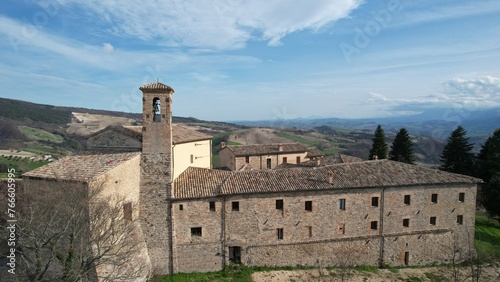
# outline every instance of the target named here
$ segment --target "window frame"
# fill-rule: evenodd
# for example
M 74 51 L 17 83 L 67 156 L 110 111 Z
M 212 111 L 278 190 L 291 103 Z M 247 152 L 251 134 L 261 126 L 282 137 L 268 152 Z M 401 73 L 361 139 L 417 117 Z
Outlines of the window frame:
M 202 237 L 203 233 L 202 231 L 202 227 L 191 227 L 191 237 Z
M 283 240 L 284 236 L 284 232 L 283 228 L 279 228 L 275 229 L 277 230 L 277 239 L 279 240 Z
M 338 209 L 341 210 L 345 211 L 346 209 L 346 199 L 344 198 L 342 198 L 338 200 Z
M 372 204 L 371 202 L 372 207 L 379 207 L 379 197 L 372 197 Z
M 410 225 L 410 219 L 408 218 L 404 218 L 403 221 L 403 227 L 409 227 Z
M 465 192 L 460 192 L 459 195 L 458 201 L 462 203 L 465 202 Z
M 209 201 L 209 209 L 211 212 L 215 212 L 216 210 L 216 202 L 214 201 Z
M 411 195 L 407 194 L 409 195 L 404 195 L 404 205 L 411 205 Z
M 370 224 L 370 229 L 373 230 L 378 230 L 378 221 L 371 221 Z
M 306 201 L 305 202 L 304 208 L 306 210 L 304 211 L 311 212 L 313 211 L 313 205 L 312 200 L 308 200 Z
M 429 222 L 429 224 L 434 226 L 437 225 L 437 217 L 435 216 L 431 216 Z
M 457 224 L 459 225 L 463 225 L 463 215 L 457 215 Z
M 431 196 L 431 203 L 436 204 L 438 203 L 438 194 L 436 193 L 432 193 Z
M 283 211 L 284 209 L 284 200 L 282 199 L 276 199 L 275 206 L 276 210 L 278 210 Z
M 231 204 L 231 211 L 239 211 L 240 209 L 239 201 L 232 201 Z

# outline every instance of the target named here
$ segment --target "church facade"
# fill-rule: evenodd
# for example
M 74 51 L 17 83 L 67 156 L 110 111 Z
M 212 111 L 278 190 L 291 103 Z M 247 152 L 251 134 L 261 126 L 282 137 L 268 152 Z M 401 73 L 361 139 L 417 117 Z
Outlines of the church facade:
M 457 256 L 463 260 L 473 255 L 476 192 L 480 179 L 387 160 L 360 161 L 315 167 L 280 168 L 261 170 L 227 171 L 191 166 L 174 177 L 174 137 L 172 121 L 172 99 L 174 90 L 165 84 L 154 82 L 141 87 L 143 94 L 143 118 L 141 148 L 139 152 L 94 155 L 93 166 L 103 169 L 88 174 L 90 179 L 99 175 L 114 179 L 103 189 L 134 195 L 129 204 L 140 223 L 140 239 L 145 246 L 140 256 L 148 255 L 151 272 L 155 274 L 170 274 L 182 272 L 204 272 L 221 270 L 230 263 L 241 263 L 252 266 L 341 265 L 354 264 L 402 266 L 444 263 Z M 30 181 L 45 181 L 58 178 L 72 168 L 62 164 L 79 161 L 71 175 L 77 174 L 86 161 L 79 156 L 70 156 L 25 174 L 24 178 Z M 125 166 L 127 175 L 119 174 Z

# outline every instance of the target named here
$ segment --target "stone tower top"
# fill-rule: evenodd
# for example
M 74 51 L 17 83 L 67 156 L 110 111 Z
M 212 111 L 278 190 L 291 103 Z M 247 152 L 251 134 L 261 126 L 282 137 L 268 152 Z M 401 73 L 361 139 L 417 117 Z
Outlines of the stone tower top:
M 144 92 L 144 91 L 151 92 L 167 92 L 174 93 L 174 89 L 167 85 L 159 82 L 151 82 L 153 83 L 146 84 L 140 87 L 139 89 Z

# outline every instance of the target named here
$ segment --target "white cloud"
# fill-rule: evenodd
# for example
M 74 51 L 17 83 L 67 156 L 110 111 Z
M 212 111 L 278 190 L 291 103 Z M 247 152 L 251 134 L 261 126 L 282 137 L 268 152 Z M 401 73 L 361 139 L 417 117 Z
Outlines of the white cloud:
M 107 28 L 108 32 L 135 37 L 145 40 L 157 40 L 168 46 L 185 46 L 206 48 L 227 49 L 241 48 L 250 40 L 265 40 L 270 45 L 279 45 L 282 38 L 288 34 L 303 30 L 316 30 L 330 23 L 346 17 L 361 4 L 362 0 L 333 0 L 299 1 L 292 2 L 285 0 L 208 0 L 192 1 L 174 0 L 166 1 L 144 0 L 116 1 L 86 0 L 58 0 L 61 5 L 75 5 L 102 20 L 95 28 Z
M 409 98 L 403 98 L 391 99 L 377 93 L 369 92 L 369 97 L 367 101 L 370 104 L 377 104 L 379 108 L 389 113 L 396 111 L 410 110 L 414 111 L 423 110 L 430 108 L 451 108 L 449 107 L 472 109 L 500 107 L 500 78 L 491 76 L 485 76 L 478 78 L 453 78 L 442 83 L 443 88 L 434 94 Z
M 112 53 L 114 50 L 114 48 L 112 44 L 108 43 L 103 43 L 103 47 L 102 48 L 105 53 Z

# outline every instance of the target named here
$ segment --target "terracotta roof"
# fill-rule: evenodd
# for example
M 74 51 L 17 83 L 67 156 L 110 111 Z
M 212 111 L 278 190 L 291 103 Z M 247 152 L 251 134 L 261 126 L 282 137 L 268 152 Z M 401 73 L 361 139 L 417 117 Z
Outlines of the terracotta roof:
M 171 87 L 165 84 L 158 82 L 151 82 L 153 83 L 146 84 L 140 87 L 139 89 L 142 91 L 147 90 L 157 92 L 172 92 L 173 94 L 174 90 Z
M 214 177 L 211 170 L 198 168 L 195 172 L 187 169 L 174 183 L 174 199 L 201 198 L 208 194 L 212 197 L 218 195 L 250 194 L 259 193 L 323 190 L 355 188 L 367 188 L 390 187 L 431 184 L 460 183 L 482 183 L 480 179 L 404 163 L 386 160 L 379 160 L 375 161 L 368 161 L 337 164 L 329 166 L 314 168 L 298 168 L 271 170 L 240 171 L 226 172 L 218 178 Z M 333 172 L 333 184 L 328 183 L 328 172 Z M 195 184 L 194 188 L 186 179 L 190 179 Z M 180 182 L 181 177 L 185 182 Z
M 190 167 L 182 173 L 175 181 L 173 197 L 186 199 L 187 198 L 198 198 L 220 196 L 220 187 L 226 178 L 232 174 L 228 171 L 210 169 L 206 169 L 194 167 Z
M 268 155 L 289 153 L 304 152 L 307 150 L 305 146 L 299 143 L 285 143 L 281 144 L 268 144 L 246 145 L 225 145 L 230 150 L 237 156 L 263 155 Z M 282 151 L 278 150 L 280 145 L 282 145 Z
M 131 153 L 105 154 L 68 156 L 23 174 L 23 177 L 36 178 L 66 180 L 72 180 L 76 181 L 87 182 L 96 177 L 103 174 L 135 157 L 141 154 L 137 152 Z
M 315 147 L 310 147 L 312 148 L 307 148 L 307 153 L 306 157 L 309 158 L 320 157 L 324 156 L 324 153 L 317 148 Z
M 341 158 L 342 163 L 361 162 L 365 161 L 366 160 L 357 157 L 341 154 L 339 154 L 340 160 Z
M 178 144 L 197 141 L 212 139 L 212 136 L 184 127 L 180 125 L 175 124 L 172 126 L 173 144 Z M 112 130 L 126 135 L 139 140 L 142 140 L 142 126 L 127 126 L 111 125 L 90 135 L 86 138 L 90 138 L 108 130 Z

